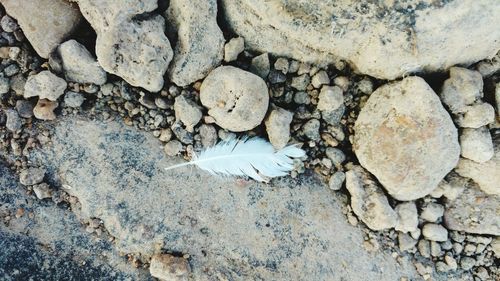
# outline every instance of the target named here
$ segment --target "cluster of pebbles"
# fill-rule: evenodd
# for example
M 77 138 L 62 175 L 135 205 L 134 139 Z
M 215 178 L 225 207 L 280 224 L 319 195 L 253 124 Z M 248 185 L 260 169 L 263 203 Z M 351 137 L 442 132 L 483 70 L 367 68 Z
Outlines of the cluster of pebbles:
M 494 60 L 481 62 L 470 69 L 452 68 L 448 79 L 441 85 L 432 85 L 460 129 L 458 134 L 459 144 L 436 142 L 440 150 L 450 149 L 451 169 L 459 162 L 455 171 L 441 171 L 435 186 L 421 194 L 411 190 L 404 194 L 390 189 L 391 184 L 380 184 L 368 171 L 368 160 L 358 161 L 357 146 L 356 131 L 359 127 L 358 118 L 372 95 L 385 82 L 354 74 L 343 61 L 324 68 L 293 60 L 245 51 L 243 38 L 235 37 L 226 43 L 224 49 L 224 64 L 211 71 L 205 79 L 182 87 L 166 81 L 161 90 L 153 93 L 131 85 L 120 78 L 108 76 L 91 52 L 75 40 L 66 41 L 46 60 L 34 55 L 17 24 L 9 15 L 1 17 L 0 50 L 0 150 L 29 192 L 41 200 L 49 198 L 56 203 L 67 201 L 73 205 L 76 200 L 44 182 L 45 172 L 43 167 L 31 167 L 27 159 L 30 149 L 50 141 L 50 133 L 37 128 L 38 120 L 51 121 L 67 115 L 85 115 L 102 119 L 121 118 L 125 124 L 150 132 L 163 143 L 165 153 L 170 156 L 180 155 L 189 160 L 193 153 L 234 135 L 257 135 L 267 138 L 277 150 L 290 143 L 300 143 L 307 153 L 307 158 L 298 161 L 291 177 L 296 178 L 307 171 L 312 171 L 323 179 L 331 190 L 346 198 L 344 209 L 348 221 L 353 225 L 363 224 L 367 225 L 365 247 L 371 252 L 387 247 L 398 258 L 413 257 L 418 272 L 426 279 L 430 279 L 434 271 L 458 275 L 471 273 L 476 280 L 494 280 L 500 278 L 498 267 L 500 248 L 498 217 L 498 153 L 493 146 L 498 135 L 499 69 L 498 55 Z M 426 122 L 435 129 L 447 131 L 440 124 L 439 114 L 449 115 L 444 110 L 436 109 Z M 489 198 L 484 210 L 467 210 L 481 207 L 470 206 L 463 193 L 478 198 Z M 88 232 L 100 235 L 105 229 L 99 219 L 87 222 Z M 151 266 L 162 274 L 162 259 L 171 264 L 173 257 L 155 257 Z M 422 81 L 404 79 L 409 89 L 417 89 Z M 472 223 L 450 218 L 465 211 Z M 434 90 L 424 86 L 423 97 Z M 380 181 L 384 176 L 373 172 Z M 496 98 L 497 116 L 493 104 Z M 442 169 L 428 165 L 427 169 Z

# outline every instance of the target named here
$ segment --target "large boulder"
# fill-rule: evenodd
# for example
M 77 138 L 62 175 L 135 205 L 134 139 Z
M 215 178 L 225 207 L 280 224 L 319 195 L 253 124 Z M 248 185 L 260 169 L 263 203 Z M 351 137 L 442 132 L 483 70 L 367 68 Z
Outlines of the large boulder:
M 445 175 L 455 167 L 458 161 L 460 153 L 457 131 L 450 116 L 443 107 L 438 97 L 424 80 L 418 77 L 408 77 L 401 81 L 388 84 L 381 87 L 371 94 L 365 105 L 362 109 L 355 124 L 355 134 L 353 144 L 353 148 L 362 166 L 375 175 L 388 192 L 395 198 L 399 200 L 411 200 L 423 197 L 436 188 Z
M 8 14 L 17 19 L 20 26 L 29 41 L 37 53 L 44 58 L 48 58 L 50 52 L 56 48 L 65 38 L 69 36 L 81 20 L 81 15 L 77 6 L 64 0 L 0 0 L 0 2 L 5 8 Z
M 264 52 L 269 52 L 282 56 L 289 56 L 299 60 L 328 64 L 338 60 L 346 60 L 359 72 L 383 79 L 393 79 L 415 71 L 434 71 L 458 64 L 468 64 L 493 56 L 500 48 L 500 19 L 497 12 L 500 8 L 500 1 L 494 0 L 432 1 L 424 0 L 398 1 L 318 0 L 314 1 L 296 0 L 222 0 L 225 19 L 236 33 L 244 37 L 248 48 Z

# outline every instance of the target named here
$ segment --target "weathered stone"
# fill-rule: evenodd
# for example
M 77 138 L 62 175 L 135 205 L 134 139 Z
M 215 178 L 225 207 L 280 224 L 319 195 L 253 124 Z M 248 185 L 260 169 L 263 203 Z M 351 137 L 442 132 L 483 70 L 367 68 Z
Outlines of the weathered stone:
M 450 78 L 445 81 L 441 93 L 441 98 L 444 104 L 454 113 L 461 113 L 465 112 L 466 107 L 472 104 L 483 97 L 483 82 L 481 74 L 478 72 L 459 67 L 452 67 L 450 70 Z
M 81 15 L 76 5 L 64 0 L 1 0 L 0 2 L 5 8 L 8 14 L 16 18 L 21 28 L 29 41 L 37 53 L 44 58 L 48 58 L 50 52 L 56 48 L 74 30 L 81 20 Z
M 240 53 L 244 51 L 244 39 L 241 37 L 235 37 L 237 38 L 232 38 L 229 42 L 225 44 L 224 49 L 224 61 L 227 62 L 235 61 Z
M 456 121 L 459 126 L 465 128 L 478 128 L 489 124 L 495 121 L 495 110 L 491 104 L 482 102 L 478 102 L 478 103 L 468 106 L 464 109 L 464 113 L 457 116 Z
M 171 0 L 166 14 L 167 20 L 177 35 L 177 44 L 174 51 L 174 56 L 169 68 L 168 73 L 170 80 L 179 86 L 185 86 L 203 78 L 211 71 L 220 64 L 223 58 L 224 40 L 222 32 L 218 26 L 216 21 L 217 13 L 217 0 L 194 0 L 190 1 L 178 0 Z
M 160 255 L 154 255 L 151 260 L 149 269 L 152 276 L 157 278 L 161 280 L 170 281 L 181 281 L 188 280 L 189 275 L 190 271 L 190 267 L 188 261 L 181 257 L 175 257 L 171 255 L 165 254 Z
M 398 216 L 398 221 L 395 227 L 395 229 L 401 232 L 406 233 L 415 231 L 418 227 L 418 214 L 416 206 L 414 202 L 406 202 L 398 204 L 395 208 L 395 211 Z
M 377 230 L 381 230 L 395 227 L 397 224 L 397 214 L 391 207 L 388 202 L 387 198 L 379 186 L 370 178 L 369 174 L 360 167 L 354 167 L 353 169 L 346 172 L 346 187 L 351 195 L 351 206 L 354 212 L 370 229 Z
M 387 191 L 395 198 L 399 200 L 411 200 L 423 197 L 434 190 L 447 173 L 456 166 L 460 152 L 458 141 L 457 131 L 449 115 L 441 104 L 438 98 L 426 82 L 418 77 L 410 77 L 398 82 L 392 83 L 381 87 L 371 94 L 365 105 L 362 109 L 355 124 L 355 132 L 353 148 L 362 166 L 375 175 Z
M 42 182 L 45 176 L 46 170 L 41 168 L 27 168 L 29 169 L 25 169 L 20 172 L 19 180 L 21 184 L 26 185 L 33 185 L 38 184 Z
M 269 55 L 266 53 L 260 55 L 253 58 L 251 64 L 250 71 L 264 79 L 267 78 L 268 75 L 270 71 L 270 66 Z
M 275 149 L 280 149 L 286 146 L 290 138 L 290 125 L 293 119 L 293 113 L 282 108 L 278 107 L 274 107 L 265 121 L 266 129 L 267 135 L 268 133 L 269 140 Z
M 52 101 L 56 101 L 61 95 L 63 95 L 67 85 L 66 81 L 47 70 L 45 70 L 37 74 L 29 76 L 26 82 L 24 90 L 24 97 L 27 98 L 38 96 L 41 99 L 47 99 Z
M 218 138 L 217 132 L 214 126 L 204 124 L 200 126 L 199 130 L 202 144 L 205 148 L 214 146 L 217 142 Z
M 17 111 L 12 109 L 6 109 L 5 112 L 7 119 L 5 125 L 6 128 L 12 132 L 16 132 L 21 129 L 22 125 L 22 122 L 20 117 Z
M 93 83 L 99 85 L 106 83 L 106 73 L 92 56 L 86 48 L 75 40 L 70 40 L 61 44 L 58 49 L 62 62 L 62 67 L 67 80 L 80 83 Z
M 225 19 L 234 32 L 244 38 L 248 48 L 262 52 L 271 52 L 276 55 L 290 57 L 302 61 L 327 64 L 341 60 L 350 62 L 356 71 L 379 78 L 391 80 L 416 71 L 429 71 L 444 70 L 451 66 L 459 64 L 470 64 L 483 59 L 493 57 L 500 48 L 500 30 L 496 27 L 500 25 L 500 20 L 496 12 L 500 7 L 498 0 L 434 1 L 413 0 L 409 3 L 396 1 L 344 1 L 340 3 L 331 1 L 273 0 L 222 0 L 222 8 Z
M 461 132 L 460 138 L 461 152 L 461 156 L 479 163 L 485 162 L 491 159 L 494 155 L 494 151 L 492 139 L 489 131 L 487 127 L 481 127 L 476 129 L 466 128 Z
M 422 207 L 422 211 L 420 215 L 421 218 L 429 222 L 435 222 L 443 216 L 444 212 L 444 208 L 442 205 L 435 203 L 427 203 Z
M 78 108 L 82 105 L 85 100 L 85 97 L 80 93 L 69 91 L 65 94 L 64 101 L 65 105 L 69 107 Z
M 45 99 L 39 99 L 36 105 L 33 110 L 34 117 L 40 120 L 55 120 L 56 118 L 54 111 L 58 106 L 58 102 Z
M 218 125 L 225 129 L 236 132 L 240 132 L 253 129 L 261 123 L 267 111 L 269 102 L 269 96 L 266 84 L 260 77 L 232 66 L 221 66 L 212 71 L 205 79 L 202 84 L 200 90 L 200 99 L 202 104 L 209 109 L 208 114 L 213 117 Z
M 176 117 L 179 120 L 186 126 L 187 130 L 192 132 L 194 127 L 198 124 L 202 117 L 202 113 L 200 107 L 193 101 L 187 98 L 183 95 L 175 97 L 174 109 Z
M 423 226 L 422 231 L 423 236 L 428 240 L 432 241 L 443 242 L 448 240 L 448 231 L 441 225 L 432 223 L 428 223 Z
M 337 86 L 323 86 L 319 95 L 319 99 L 318 101 L 317 108 L 321 111 L 332 111 L 336 110 L 343 105 L 344 100 L 343 95 L 342 89 Z

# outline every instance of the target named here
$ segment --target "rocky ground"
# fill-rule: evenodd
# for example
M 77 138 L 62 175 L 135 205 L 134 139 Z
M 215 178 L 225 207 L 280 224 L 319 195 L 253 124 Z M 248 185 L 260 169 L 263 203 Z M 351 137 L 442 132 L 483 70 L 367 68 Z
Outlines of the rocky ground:
M 154 280 L 390 280 L 499 280 L 500 247 L 500 119 L 500 58 L 499 3 L 495 1 L 435 1 L 432 5 L 374 4 L 370 0 L 353 6 L 329 5 L 320 1 L 188 1 L 127 0 L 119 4 L 115 1 L 59 0 L 0 0 L 0 71 L 0 280 Z M 278 150 L 290 143 L 300 144 L 308 156 L 298 159 L 289 177 L 277 178 L 266 184 L 244 179 L 216 177 L 190 166 L 164 172 L 163 168 L 190 159 L 197 152 L 235 135 L 262 136 Z M 474 18 L 447 26 L 444 14 Z M 381 43 L 370 41 L 364 37 L 380 36 Z

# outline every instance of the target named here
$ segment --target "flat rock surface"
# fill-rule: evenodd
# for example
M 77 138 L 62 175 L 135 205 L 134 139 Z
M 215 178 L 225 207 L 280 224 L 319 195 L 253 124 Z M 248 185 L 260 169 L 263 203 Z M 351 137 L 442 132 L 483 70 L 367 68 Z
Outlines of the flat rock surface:
M 313 181 L 294 183 L 284 179 L 276 181 L 269 185 L 250 183 L 243 185 L 237 180 L 216 178 L 194 168 L 179 169 L 166 172 L 163 168 L 180 161 L 176 158 L 165 158 L 159 141 L 150 134 L 143 133 L 114 121 L 108 123 L 83 119 L 63 119 L 53 128 L 52 143 L 32 155 L 32 161 L 47 168 L 47 177 L 53 181 L 53 185 L 63 185 L 70 194 L 80 199 L 82 217 L 100 218 L 111 235 L 115 237 L 118 250 L 128 253 L 139 253 L 146 257 L 165 250 L 188 254 L 194 280 L 230 279 L 229 280 L 395 280 L 405 276 L 413 280 L 416 274 L 410 262 L 404 258 L 400 264 L 386 252 L 367 253 L 363 246 L 362 230 L 347 224 L 341 212 L 339 199 L 325 186 Z

